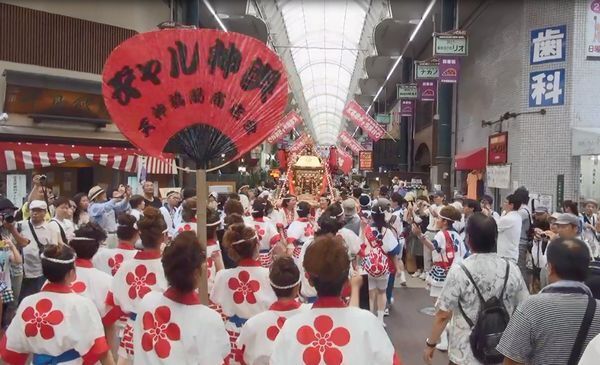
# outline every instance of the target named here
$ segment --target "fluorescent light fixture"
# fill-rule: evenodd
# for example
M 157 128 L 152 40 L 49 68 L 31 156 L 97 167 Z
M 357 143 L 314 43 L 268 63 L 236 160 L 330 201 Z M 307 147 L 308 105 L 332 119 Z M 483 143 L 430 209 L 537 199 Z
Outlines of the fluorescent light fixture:
M 210 12 L 218 23 L 222 30 L 226 32 L 228 31 L 227 29 L 219 17 L 216 13 L 214 9 L 211 5 L 208 0 L 203 0 L 204 5 L 205 5 Z

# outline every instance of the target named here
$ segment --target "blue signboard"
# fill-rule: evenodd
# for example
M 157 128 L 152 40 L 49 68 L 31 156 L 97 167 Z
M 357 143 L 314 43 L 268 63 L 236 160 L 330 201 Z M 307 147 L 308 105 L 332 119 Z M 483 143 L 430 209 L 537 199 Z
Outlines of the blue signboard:
M 555 26 L 532 30 L 530 40 L 530 64 L 534 65 L 552 62 L 561 62 L 566 60 L 566 38 L 567 34 L 566 25 L 561 25 L 559 26 Z
M 564 105 L 565 97 L 565 68 L 549 70 L 544 71 L 532 72 L 529 75 L 529 107 L 554 106 Z

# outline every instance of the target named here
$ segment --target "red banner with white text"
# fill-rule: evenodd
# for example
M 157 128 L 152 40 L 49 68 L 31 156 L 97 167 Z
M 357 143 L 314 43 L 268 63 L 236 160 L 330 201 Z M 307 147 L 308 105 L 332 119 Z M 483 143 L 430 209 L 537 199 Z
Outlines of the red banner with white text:
M 360 105 L 355 101 L 351 99 L 346 105 L 343 111 L 343 116 L 352 121 L 359 127 L 363 129 L 369 136 L 373 141 L 377 141 L 383 137 L 387 133 L 374 119 L 370 117 Z

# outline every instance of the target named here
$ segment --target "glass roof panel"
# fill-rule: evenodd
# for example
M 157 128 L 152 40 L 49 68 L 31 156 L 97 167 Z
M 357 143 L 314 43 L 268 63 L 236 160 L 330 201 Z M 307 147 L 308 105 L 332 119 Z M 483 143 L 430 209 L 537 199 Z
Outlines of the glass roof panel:
M 357 50 L 365 21 L 366 6 L 359 1 L 353 0 L 318 0 L 290 1 L 278 0 L 278 4 L 281 9 L 292 51 L 292 57 L 301 82 L 308 109 L 305 114 L 314 119 L 306 122 L 312 123 L 316 134 L 315 138 L 318 144 L 334 143 L 342 121 L 342 111 L 349 94 L 349 89 L 358 54 Z

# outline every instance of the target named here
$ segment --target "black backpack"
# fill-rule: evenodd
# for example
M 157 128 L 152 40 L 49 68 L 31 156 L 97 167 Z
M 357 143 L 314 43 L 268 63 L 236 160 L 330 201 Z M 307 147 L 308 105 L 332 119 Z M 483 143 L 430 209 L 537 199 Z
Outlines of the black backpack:
M 471 333 L 469 338 L 472 352 L 475 358 L 484 364 L 495 364 L 503 362 L 504 356 L 495 349 L 500 341 L 502 335 L 508 324 L 510 317 L 502 299 L 504 295 L 509 275 L 509 268 L 510 266 L 507 260 L 506 265 L 506 270 L 503 287 L 499 297 L 493 296 L 486 301 L 483 297 L 472 276 L 466 267 L 461 262 L 460 266 L 474 286 L 480 301 L 480 306 L 475 323 L 466 315 L 459 301 L 459 310 L 467 323 L 471 329 Z

